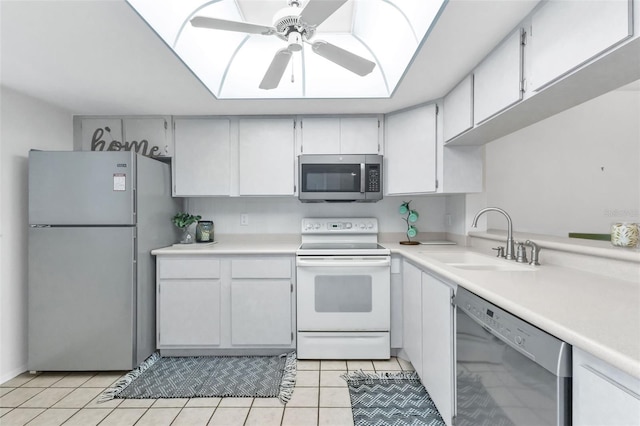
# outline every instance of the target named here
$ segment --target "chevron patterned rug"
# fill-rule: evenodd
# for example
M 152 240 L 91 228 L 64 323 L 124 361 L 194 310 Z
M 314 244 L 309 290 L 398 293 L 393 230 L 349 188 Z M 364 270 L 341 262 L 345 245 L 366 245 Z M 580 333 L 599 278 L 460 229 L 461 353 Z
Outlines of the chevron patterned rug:
M 156 353 L 151 356 L 137 368 L 126 375 L 103 393 L 100 400 L 104 401 L 116 398 L 179 398 L 202 397 L 278 397 L 283 404 L 290 399 L 295 384 L 296 364 L 295 352 L 278 356 L 213 356 L 191 357 L 161 357 Z
M 433 402 L 415 372 L 387 373 L 368 373 L 360 372 L 349 373 L 342 376 L 348 383 L 355 426 L 398 426 L 411 425 L 446 426 Z

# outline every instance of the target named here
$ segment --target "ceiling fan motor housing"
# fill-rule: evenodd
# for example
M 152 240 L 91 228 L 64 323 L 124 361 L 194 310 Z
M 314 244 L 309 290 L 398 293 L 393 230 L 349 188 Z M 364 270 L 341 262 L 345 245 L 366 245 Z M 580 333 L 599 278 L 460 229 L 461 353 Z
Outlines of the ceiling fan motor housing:
M 298 6 L 299 2 L 291 1 L 289 7 L 284 8 L 275 13 L 273 20 L 273 25 L 276 29 L 278 33 L 286 37 L 291 41 L 289 37 L 290 33 L 295 32 L 306 39 L 310 39 L 316 31 L 301 21 L 300 14 L 302 10 Z

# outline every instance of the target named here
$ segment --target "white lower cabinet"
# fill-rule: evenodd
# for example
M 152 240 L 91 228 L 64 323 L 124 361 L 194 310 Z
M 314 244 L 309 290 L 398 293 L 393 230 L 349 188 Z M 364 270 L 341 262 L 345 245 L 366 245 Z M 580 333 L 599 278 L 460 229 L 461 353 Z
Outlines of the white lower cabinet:
M 157 284 L 156 288 L 157 324 L 157 349 L 176 351 L 219 350 L 231 351 L 236 350 L 274 348 L 294 348 L 295 306 L 293 256 L 284 255 L 264 256 L 254 256 L 164 255 L 157 258 Z
M 422 378 L 422 369 L 423 365 L 422 358 L 422 301 L 421 270 L 416 267 L 407 261 L 403 261 L 402 271 L 403 279 L 402 278 L 403 286 L 402 290 L 403 296 L 403 348 L 418 375 Z
M 454 291 L 453 287 L 421 270 L 407 261 L 403 261 L 402 271 L 403 281 L 403 349 L 441 415 L 447 426 L 451 426 L 454 410 L 454 311 L 450 301 Z
M 290 345 L 293 339 L 291 302 L 292 286 L 290 280 L 243 280 L 233 280 L 231 286 L 231 344 L 236 345 Z
M 451 426 L 454 410 L 454 311 L 451 301 L 453 294 L 453 288 L 447 284 L 432 276 L 423 272 L 422 277 L 422 359 L 421 378 L 422 382 L 447 425 Z
M 293 303 L 292 258 L 246 258 L 231 260 L 231 345 L 271 345 L 288 346 L 293 343 L 292 303 Z
M 219 346 L 221 341 L 220 325 L 221 313 L 221 288 L 219 280 L 167 280 L 158 282 L 158 347 L 189 346 Z
M 640 380 L 627 374 L 586 352 L 574 347 L 573 352 L 573 398 L 572 404 L 573 426 L 635 426 L 640 425 Z

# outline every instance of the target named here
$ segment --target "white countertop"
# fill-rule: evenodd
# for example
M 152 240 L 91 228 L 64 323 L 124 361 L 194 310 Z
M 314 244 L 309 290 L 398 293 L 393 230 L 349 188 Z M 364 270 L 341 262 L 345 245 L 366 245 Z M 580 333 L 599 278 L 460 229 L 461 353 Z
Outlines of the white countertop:
M 456 246 L 411 246 L 381 242 L 387 248 L 419 266 L 427 268 L 440 277 L 455 283 L 480 296 L 555 336 L 598 357 L 635 377 L 640 379 L 640 277 L 637 282 L 620 280 L 574 269 L 546 264 L 529 271 L 484 271 L 459 269 L 430 258 L 430 253 L 472 251 L 468 247 Z M 244 254 L 287 254 L 294 255 L 300 243 L 294 236 L 279 238 L 250 237 L 227 239 L 216 244 L 200 244 L 176 245 L 151 251 L 153 255 Z

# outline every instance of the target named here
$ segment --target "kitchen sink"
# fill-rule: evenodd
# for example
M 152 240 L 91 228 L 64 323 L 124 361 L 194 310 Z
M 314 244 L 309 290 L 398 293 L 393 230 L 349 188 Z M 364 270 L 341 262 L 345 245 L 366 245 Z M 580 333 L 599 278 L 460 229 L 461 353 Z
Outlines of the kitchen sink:
M 537 269 L 529 265 L 516 262 L 473 252 L 449 252 L 443 253 L 423 251 L 422 253 L 432 259 L 445 264 L 451 267 L 467 270 L 482 271 L 534 271 Z

